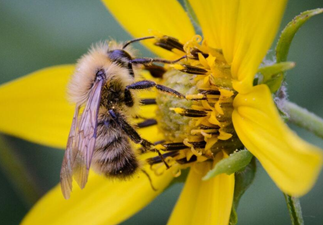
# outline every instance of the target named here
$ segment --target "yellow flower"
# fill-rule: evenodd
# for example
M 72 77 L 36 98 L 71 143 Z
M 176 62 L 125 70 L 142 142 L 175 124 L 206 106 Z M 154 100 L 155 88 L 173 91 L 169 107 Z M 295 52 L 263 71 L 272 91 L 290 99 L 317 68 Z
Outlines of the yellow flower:
M 218 49 L 222 50 L 226 65 L 230 66 L 230 77 L 233 85 L 232 89 L 236 94 L 233 100 L 232 122 L 239 139 L 257 158 L 280 189 L 288 194 L 299 196 L 304 194 L 313 186 L 322 164 L 322 155 L 319 149 L 301 140 L 284 124 L 278 113 L 267 85 L 253 86 L 253 80 L 259 66 L 271 44 L 276 33 L 287 1 L 254 0 L 238 1 L 223 1 L 219 0 L 207 1 L 189 0 L 200 24 L 205 42 L 200 45 L 196 43 L 199 48 L 208 48 L 209 58 L 200 57 L 199 61 L 209 72 L 207 78 L 211 80 L 216 68 L 213 50 Z M 71 199 L 67 201 L 63 199 L 59 185 L 40 200 L 24 219 L 23 224 L 116 224 L 128 218 L 146 205 L 168 186 L 174 176 L 172 170 L 166 170 L 160 177 L 149 171 L 157 191 L 152 190 L 146 177 L 141 174 L 126 182 L 109 180 L 104 177 L 91 173 L 85 190 L 74 188 Z M 7 118 L 0 123 L 0 131 L 39 143 L 64 149 L 73 114 L 73 107 L 65 101 L 65 91 L 69 77 L 75 68 L 71 65 L 65 65 L 38 71 L 25 77 L 1 86 L 0 91 L 1 118 Z M 190 171 L 182 193 L 168 224 L 228 224 L 232 204 L 234 184 L 234 175 L 221 174 L 207 181 L 200 181 L 210 167 L 209 163 L 199 163 Z M 119 1 L 105 0 L 104 4 L 134 37 L 148 36 L 151 29 L 177 38 L 183 43 L 193 43 L 192 39 L 195 35 L 195 31 L 181 5 L 174 0 L 155 1 L 153 5 L 142 0 L 138 1 L 123 0 Z M 150 141 L 157 141 L 163 138 L 155 126 L 139 130 Z M 147 47 L 162 58 L 174 58 L 174 54 L 163 50 L 148 43 Z M 213 165 L 227 155 L 221 152 L 215 156 Z M 153 112 L 153 107 L 147 107 L 142 113 L 146 115 Z M 209 122 L 214 125 L 218 122 L 210 113 Z M 224 98 L 227 94 L 223 89 L 220 95 Z M 201 79 L 199 85 L 205 85 Z M 226 133 L 222 133 L 225 141 Z M 211 143 L 211 138 L 206 141 Z

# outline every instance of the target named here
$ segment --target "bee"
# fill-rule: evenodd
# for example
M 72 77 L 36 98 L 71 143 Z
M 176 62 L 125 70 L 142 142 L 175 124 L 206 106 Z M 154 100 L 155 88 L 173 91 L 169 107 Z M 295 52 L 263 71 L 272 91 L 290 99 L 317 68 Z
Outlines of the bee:
M 154 149 L 153 144 L 141 137 L 130 123 L 130 119 L 136 116 L 140 104 L 140 100 L 133 92 L 140 89 L 149 89 L 153 87 L 162 92 L 170 94 L 180 98 L 185 98 L 182 94 L 174 90 L 147 80 L 136 81 L 137 73 L 140 70 L 139 65 L 151 65 L 155 62 L 160 63 L 175 63 L 186 57 L 182 57 L 175 61 L 153 58 L 133 58 L 134 54 L 134 50 L 128 46 L 134 42 L 154 38 L 154 36 L 135 39 L 127 42 L 123 45 L 113 41 L 98 44 L 92 47 L 89 52 L 79 59 L 74 73 L 71 78 L 68 88 L 68 93 L 72 102 L 76 105 L 65 153 L 60 174 L 60 180 L 62 192 L 65 199 L 69 199 L 71 190 L 73 177 L 80 187 L 84 188 L 87 182 L 90 166 L 97 172 L 111 178 L 118 178 L 123 179 L 131 176 L 141 167 L 135 151 L 132 146 L 130 141 L 141 145 L 145 151 L 157 151 L 163 161 L 162 156 L 158 150 Z

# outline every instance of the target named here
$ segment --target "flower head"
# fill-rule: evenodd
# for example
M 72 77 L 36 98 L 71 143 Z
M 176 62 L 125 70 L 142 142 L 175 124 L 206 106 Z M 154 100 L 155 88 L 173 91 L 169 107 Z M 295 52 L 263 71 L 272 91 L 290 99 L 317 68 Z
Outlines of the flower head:
M 151 29 L 176 38 L 184 45 L 184 52 L 170 52 L 154 46 L 152 42 L 147 42 L 147 47 L 162 58 L 173 59 L 179 54 L 188 55 L 188 60 L 183 63 L 172 65 L 165 75 L 165 84 L 175 88 L 176 84 L 181 88 L 189 102 L 174 102 L 171 98 L 158 97 L 160 128 L 165 135 L 150 135 L 158 133 L 156 126 L 142 129 L 142 135 L 151 141 L 157 141 L 165 139 L 170 142 L 181 142 L 186 146 L 167 158 L 173 168 L 163 171 L 162 175 L 149 171 L 158 192 L 153 191 L 144 176 L 140 175 L 127 182 L 113 182 L 94 174 L 90 174 L 89 183 L 83 191 L 75 190 L 70 201 L 66 202 L 60 196 L 60 188 L 56 187 L 41 200 L 25 219 L 23 224 L 33 223 L 50 220 L 54 223 L 66 222 L 70 224 L 84 222 L 86 218 L 93 223 L 104 223 L 115 224 L 127 218 L 146 205 L 169 184 L 178 168 L 191 167 L 184 189 L 171 217 L 169 223 L 196 224 L 228 224 L 233 200 L 235 179 L 233 175 L 221 174 L 207 181 L 202 181 L 202 177 L 222 159 L 228 157 L 234 150 L 246 147 L 260 162 L 280 189 L 291 195 L 303 195 L 311 188 L 316 179 L 322 164 L 322 155 L 319 149 L 301 140 L 282 121 L 271 96 L 269 88 L 265 84 L 254 85 L 254 79 L 259 66 L 271 44 L 276 33 L 287 1 L 205 1 L 189 0 L 202 30 L 202 36 L 196 36 L 193 26 L 184 10 L 177 1 L 169 0 L 148 5 L 145 1 L 111 1 L 105 0 L 104 3 L 108 8 L 134 37 L 148 36 Z M 39 99 L 39 91 L 47 90 L 46 102 L 51 103 L 57 101 L 62 107 L 54 107 L 50 104 L 41 106 L 45 113 L 56 113 L 58 123 L 53 123 L 51 132 L 62 137 L 53 136 L 43 127 L 41 118 L 34 121 L 15 121 L 19 124 L 35 128 L 32 132 L 19 129 L 1 122 L 1 131 L 51 146 L 64 147 L 72 114 L 72 108 L 63 101 L 64 90 L 73 66 L 61 66 L 37 72 L 27 77 L 0 87 L 1 97 L 11 90 L 23 90 L 23 86 L 35 87 L 35 92 L 25 98 Z M 148 160 L 155 170 L 160 164 L 150 155 Z M 55 92 L 49 87 L 43 88 L 44 84 L 56 82 Z M 4 118 L 12 111 L 8 106 L 0 115 Z M 1 104 L 7 104 L 14 96 L 1 100 Z M 46 204 L 47 212 L 39 217 L 39 213 Z M 93 217 L 93 212 L 106 211 L 98 216 Z M 29 112 L 30 119 L 38 116 L 33 112 Z M 155 109 L 146 108 L 149 114 L 153 113 Z M 198 75 L 186 74 L 178 71 L 195 74 L 199 71 Z M 38 84 L 46 79 L 41 88 Z M 82 212 L 82 216 L 72 216 Z M 61 215 L 52 219 L 57 213 Z M 51 102 L 47 97 L 52 96 Z

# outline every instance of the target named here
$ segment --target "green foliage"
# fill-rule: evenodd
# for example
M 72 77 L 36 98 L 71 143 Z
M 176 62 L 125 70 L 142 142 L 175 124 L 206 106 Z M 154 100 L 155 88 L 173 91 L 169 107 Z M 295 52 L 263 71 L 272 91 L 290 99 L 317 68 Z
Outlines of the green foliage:
M 295 67 L 295 63 L 293 62 L 280 62 L 282 63 L 277 63 L 272 65 L 263 67 L 258 70 L 258 72 L 262 74 L 263 78 L 261 82 L 262 83 L 267 85 L 270 89 L 273 92 L 279 88 L 281 76 L 282 73 Z
M 222 173 L 231 174 L 241 170 L 247 166 L 250 162 L 253 156 L 248 150 L 240 150 L 242 151 L 235 152 L 232 154 L 227 158 L 223 159 L 219 162 L 217 163 L 215 167 L 206 174 L 203 178 L 203 180 L 207 180 L 216 176 L 217 175 Z
M 288 210 L 290 215 L 291 221 L 293 225 L 304 225 L 304 221 L 303 220 L 301 207 L 299 199 L 288 195 L 286 194 L 284 194 L 285 199 L 288 207 Z
M 233 203 L 232 208 L 229 225 L 234 225 L 238 223 L 237 209 L 240 199 L 245 192 L 251 184 L 253 181 L 255 176 L 256 170 L 256 162 L 255 158 L 253 158 L 248 166 L 246 166 L 244 170 L 240 172 L 236 172 L 235 175 L 235 185 Z
M 282 32 L 278 42 L 276 46 L 276 59 L 277 63 L 284 62 L 286 61 L 291 43 L 296 33 L 303 24 L 314 15 L 317 15 L 323 12 L 323 8 L 318 8 L 320 9 L 309 10 L 304 12 L 297 16 L 290 22 L 287 25 Z M 271 90 L 272 92 L 276 92 L 279 88 L 281 84 L 284 79 L 285 73 L 281 72 L 283 73 L 280 73 L 275 76 L 275 80 L 271 84 Z
M 294 37 L 294 36 L 298 30 L 306 21 L 312 17 L 312 16 L 317 15 L 323 12 L 323 11 L 322 7 L 318 9 L 310 10 L 303 12 L 299 15 L 294 18 L 291 22 L 289 22 L 282 32 L 279 40 L 276 47 L 276 51 L 277 63 L 286 61 L 291 43 Z

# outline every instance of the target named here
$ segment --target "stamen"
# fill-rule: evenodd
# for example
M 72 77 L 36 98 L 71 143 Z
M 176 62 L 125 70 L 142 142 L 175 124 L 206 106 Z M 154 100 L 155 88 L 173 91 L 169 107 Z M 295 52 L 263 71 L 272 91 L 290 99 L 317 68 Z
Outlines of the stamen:
M 172 66 L 172 67 L 181 71 L 189 74 L 200 75 L 205 75 L 208 71 L 200 67 L 193 66 L 184 64 L 176 64 Z
M 170 108 L 170 110 L 172 110 L 176 112 L 178 114 L 183 115 L 181 116 L 194 117 L 203 117 L 207 116 L 207 112 L 203 111 L 196 110 L 192 109 L 176 108 Z
M 184 52 L 183 48 L 183 44 L 180 43 L 178 39 L 168 36 L 164 35 L 161 37 L 156 37 L 157 41 L 154 43 L 155 45 L 160 47 L 169 51 L 174 51 L 172 50 L 177 49 L 183 52 Z
M 156 78 L 162 78 L 164 74 L 166 71 L 166 70 L 163 66 L 159 66 L 154 64 L 145 64 L 144 67 L 144 69 L 149 71 L 152 76 Z
M 221 128 L 218 126 L 214 126 L 210 127 L 210 126 L 201 125 L 200 124 L 199 129 L 206 130 L 211 130 L 215 128 Z
M 143 128 L 155 125 L 157 124 L 157 121 L 154 119 L 148 119 L 144 121 L 137 124 L 138 129 L 139 128 Z
M 157 164 L 163 162 L 160 156 L 156 156 L 156 157 L 149 158 L 146 160 L 148 164 L 149 163 L 151 165 Z M 165 158 L 170 157 L 174 157 L 178 155 L 179 155 L 179 153 L 174 151 L 171 152 L 169 152 L 161 155 Z
M 146 99 L 141 99 L 140 102 L 141 104 L 146 105 L 155 105 L 156 103 L 156 99 L 154 98 L 148 98 Z
M 220 95 L 221 94 L 219 90 L 207 90 L 199 89 L 199 91 L 198 89 L 199 93 L 206 95 Z
M 183 158 L 175 161 L 178 162 L 180 164 L 186 164 L 191 163 L 197 161 L 197 157 L 198 156 L 194 155 L 188 160 L 185 158 Z
M 190 144 L 195 148 L 201 148 L 201 149 L 205 148 L 206 142 L 204 141 L 200 142 L 187 142 Z
M 165 147 L 165 150 L 163 151 L 174 151 L 181 150 L 189 147 L 186 146 L 186 145 L 181 142 L 174 142 L 176 143 L 171 143 L 163 144 L 163 147 Z
M 202 54 L 204 58 L 206 58 L 210 55 L 206 53 L 204 53 L 200 50 L 196 48 L 194 48 L 190 50 L 191 57 L 192 55 L 194 59 L 199 59 L 199 54 Z

